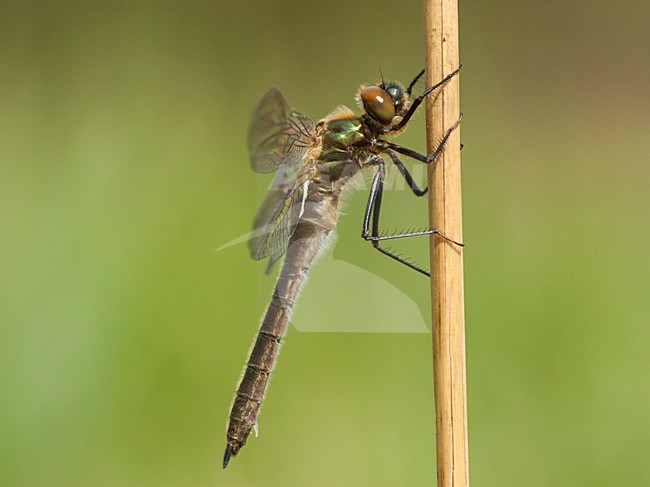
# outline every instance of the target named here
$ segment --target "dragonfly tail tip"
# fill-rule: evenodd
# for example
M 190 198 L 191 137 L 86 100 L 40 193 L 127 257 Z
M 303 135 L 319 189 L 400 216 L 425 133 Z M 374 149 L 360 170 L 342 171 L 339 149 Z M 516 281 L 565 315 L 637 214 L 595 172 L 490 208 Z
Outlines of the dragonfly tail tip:
M 232 453 L 232 448 L 230 444 L 229 443 L 226 447 L 223 460 L 223 468 L 224 470 L 227 466 L 230 460 Z

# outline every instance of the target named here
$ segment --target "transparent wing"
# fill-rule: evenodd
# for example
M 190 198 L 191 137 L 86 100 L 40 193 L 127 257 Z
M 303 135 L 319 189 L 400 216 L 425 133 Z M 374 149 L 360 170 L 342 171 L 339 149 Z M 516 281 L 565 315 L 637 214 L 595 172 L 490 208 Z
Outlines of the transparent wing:
M 258 104 L 252 116 L 248 137 L 248 145 L 251 167 L 256 171 L 262 173 L 272 172 L 283 166 L 301 162 L 305 157 L 312 142 L 315 125 L 312 119 L 290 107 L 277 87 L 272 87 L 264 95 Z
M 310 179 L 311 166 L 304 166 L 293 165 L 283 167 L 277 172 L 272 186 L 269 190 L 255 220 L 253 235 L 248 242 L 252 259 L 260 260 L 270 256 L 269 269 L 283 255 L 287 248 L 288 240 L 293 233 L 304 208 L 305 200 Z

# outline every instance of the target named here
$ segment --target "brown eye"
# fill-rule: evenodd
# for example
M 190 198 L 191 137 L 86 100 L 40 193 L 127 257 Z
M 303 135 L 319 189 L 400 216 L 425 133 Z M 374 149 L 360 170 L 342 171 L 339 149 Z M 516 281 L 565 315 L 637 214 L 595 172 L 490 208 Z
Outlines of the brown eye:
M 383 124 L 387 124 L 391 122 L 395 115 L 395 108 L 391 96 L 381 88 L 374 86 L 363 89 L 360 94 L 360 95 L 365 111 L 374 118 Z

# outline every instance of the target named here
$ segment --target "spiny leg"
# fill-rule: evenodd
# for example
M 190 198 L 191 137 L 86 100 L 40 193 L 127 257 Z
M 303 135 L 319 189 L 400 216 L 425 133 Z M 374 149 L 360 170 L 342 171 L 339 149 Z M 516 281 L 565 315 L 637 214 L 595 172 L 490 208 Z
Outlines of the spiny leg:
M 375 249 L 387 256 L 426 276 L 430 277 L 430 273 L 415 264 L 403 258 L 389 250 L 381 247 L 380 242 L 386 240 L 433 234 L 438 235 L 448 241 L 460 246 L 465 245 L 448 237 L 443 233 L 435 229 L 430 229 L 411 232 L 388 235 L 379 235 L 379 224 L 385 172 L 385 167 L 381 163 L 373 179 L 368 200 L 364 214 L 363 226 L 361 235 L 364 240 L 370 241 Z M 372 214 L 372 224 L 370 221 Z
M 406 91 L 410 98 L 410 96 L 412 92 L 413 87 L 424 74 L 426 69 L 422 69 L 419 73 L 411 82 L 408 87 Z
M 398 123 L 388 128 L 387 133 L 399 131 L 406 125 L 426 96 L 448 82 L 452 78 L 461 70 L 462 64 L 459 67 L 440 81 L 423 92 L 421 95 L 414 99 L 406 114 L 404 116 Z M 409 87 L 411 90 L 413 85 L 419 77 L 418 76 Z
M 458 119 L 445 133 L 441 141 L 437 146 L 433 153 L 429 155 L 425 155 L 411 149 L 409 149 L 387 141 L 382 141 L 381 146 L 384 148 L 395 150 L 394 151 L 412 158 L 424 163 L 429 163 L 436 160 L 443 150 L 446 143 L 454 129 L 456 129 L 462 120 L 463 114 L 461 113 Z
M 373 247 L 380 252 L 412 269 L 425 275 L 430 276 L 428 272 L 416 265 L 406 260 L 386 249 L 380 247 L 379 242 L 380 238 L 379 233 L 379 223 L 381 203 L 383 192 L 383 184 L 385 173 L 385 168 L 382 162 L 379 167 L 373 178 L 368 200 L 364 214 L 363 226 L 361 235 L 363 239 L 372 243 Z M 372 230 L 370 230 L 370 219 L 372 214 Z
M 395 165 L 398 169 L 402 176 L 405 180 L 415 196 L 420 197 L 424 195 L 428 192 L 428 187 L 423 188 L 425 189 L 420 189 L 414 181 L 411 175 L 395 153 L 391 151 L 385 151 L 390 157 Z

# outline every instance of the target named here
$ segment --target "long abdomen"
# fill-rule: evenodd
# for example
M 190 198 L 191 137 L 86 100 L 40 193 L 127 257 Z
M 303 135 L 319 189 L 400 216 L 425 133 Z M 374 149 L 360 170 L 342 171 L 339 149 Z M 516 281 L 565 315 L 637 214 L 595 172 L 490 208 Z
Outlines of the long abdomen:
M 268 385 L 270 375 L 274 367 L 279 350 L 281 340 L 284 335 L 296 300 L 306 280 L 308 270 L 314 260 L 322 250 L 336 221 L 335 208 L 330 208 L 334 213 L 330 215 L 322 215 L 323 211 L 327 210 L 327 204 L 323 209 L 322 202 L 318 207 L 307 209 L 290 240 L 286 256 L 271 299 L 256 337 L 232 406 L 227 433 L 227 444 L 223 464 L 225 469 L 231 456 L 235 456 L 244 445 L 254 426 Z M 309 212 L 314 218 L 310 221 L 303 218 L 309 218 Z

